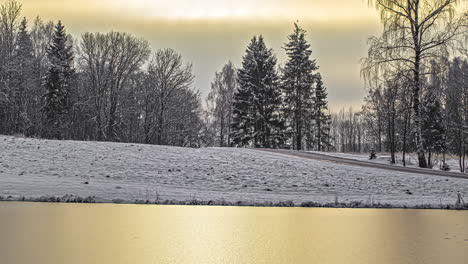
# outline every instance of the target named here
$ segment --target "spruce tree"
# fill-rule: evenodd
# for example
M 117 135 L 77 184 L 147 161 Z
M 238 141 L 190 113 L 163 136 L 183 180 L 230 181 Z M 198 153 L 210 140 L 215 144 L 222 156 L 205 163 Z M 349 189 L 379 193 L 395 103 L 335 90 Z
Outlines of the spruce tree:
M 29 121 L 27 108 L 31 106 L 34 94 L 32 89 L 34 72 L 35 59 L 32 41 L 29 33 L 27 29 L 27 21 L 24 17 L 20 24 L 12 63 L 12 82 L 14 91 L 13 98 L 15 110 L 15 132 L 21 133 L 25 133 Z
M 49 63 L 45 78 L 44 85 L 47 93 L 44 96 L 44 104 L 43 109 L 46 121 L 45 127 L 44 136 L 50 138 L 62 139 L 64 137 L 66 126 L 66 115 L 69 109 L 70 109 L 69 98 L 71 79 L 74 72 L 73 68 L 73 56 L 72 47 L 69 41 L 64 27 L 60 20 L 55 28 L 51 45 L 47 48 L 47 56 Z
M 328 109 L 328 105 L 326 88 L 324 87 L 321 75 L 318 72 L 316 80 L 315 92 L 314 103 L 314 117 L 316 133 L 315 144 L 316 142 L 316 151 L 325 151 L 330 145 L 329 141 L 330 135 L 331 116 L 327 113 Z
M 231 135 L 234 145 L 240 146 L 271 147 L 279 147 L 282 143 L 283 122 L 280 117 L 281 97 L 281 93 L 278 84 L 279 79 L 276 70 L 276 59 L 272 50 L 267 48 L 265 44 L 262 35 L 258 39 L 254 37 L 249 45 L 247 49 L 246 54 L 243 58 L 242 68 L 238 70 L 239 87 L 234 96 L 233 109 L 233 121 L 231 127 Z
M 230 136 L 232 140 L 232 144 L 235 146 L 247 146 L 251 140 L 253 135 L 253 120 L 252 116 L 253 112 L 251 101 L 252 96 L 251 92 L 249 88 L 244 86 L 239 86 L 239 87 L 234 96 L 233 105 L 233 114 L 231 126 L 231 132 Z
M 293 141 L 295 150 L 303 150 L 303 140 L 305 127 L 311 128 L 307 123 L 311 118 L 312 115 L 314 72 L 317 68 L 315 60 L 310 59 L 312 52 L 310 45 L 306 40 L 306 31 L 295 23 L 293 33 L 287 37 L 289 41 L 284 48 L 289 58 L 285 65 L 282 80 L 282 87 L 284 92 L 286 109 L 285 110 L 288 121 L 289 130 L 293 131 L 294 136 Z
M 446 130 L 444 124 L 441 99 L 442 89 L 442 82 L 440 76 L 436 73 L 440 72 L 440 66 L 434 61 L 431 62 L 431 67 L 434 72 L 431 77 L 431 81 L 427 88 L 422 104 L 421 110 L 422 124 L 421 122 L 423 145 L 428 154 L 428 166 L 432 168 L 432 156 L 433 152 L 442 152 L 445 148 L 445 136 Z
M 34 60 L 34 52 L 33 45 L 30 34 L 28 31 L 27 26 L 27 20 L 28 19 L 24 18 L 21 22 L 20 27 L 18 33 L 15 51 L 15 56 L 16 60 L 21 68 L 26 68 L 30 62 Z
M 435 152 L 441 153 L 444 149 L 444 139 L 445 131 L 442 114 L 440 100 L 433 95 L 429 95 L 424 99 L 422 112 L 423 116 L 422 125 L 422 132 L 424 143 L 425 148 L 428 152 L 428 164 L 432 167 L 431 161 L 432 153 Z

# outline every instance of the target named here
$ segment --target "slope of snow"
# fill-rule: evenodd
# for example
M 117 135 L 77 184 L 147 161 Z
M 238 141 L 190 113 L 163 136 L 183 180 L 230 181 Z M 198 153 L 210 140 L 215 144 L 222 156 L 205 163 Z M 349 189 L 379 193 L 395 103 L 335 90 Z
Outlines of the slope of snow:
M 377 163 L 386 164 L 390 165 L 391 161 L 391 156 L 386 154 L 377 154 L 377 159 L 373 160 L 369 160 L 370 154 L 358 153 L 350 153 L 328 152 L 321 152 L 311 151 L 311 153 L 315 153 L 334 157 L 350 159 L 360 161 L 372 162 Z M 450 167 L 452 172 L 460 172 L 459 160 L 449 156 L 446 158 L 446 162 Z M 406 155 L 406 166 L 411 167 L 418 168 L 418 160 L 416 155 L 411 153 Z M 435 155 L 432 161 L 434 170 L 440 170 L 440 167 L 443 163 L 442 155 Z M 403 166 L 402 158 L 402 154 L 398 153 L 396 156 L 396 162 L 395 166 Z
M 18 197 L 62 196 L 68 194 L 84 197 L 94 196 L 105 201 L 120 199 L 131 202 L 137 200 L 181 200 L 196 199 L 205 201 L 212 200 L 255 202 L 266 202 L 291 201 L 298 203 L 309 201 L 322 203 L 336 201 L 369 201 L 411 206 L 425 204 L 455 203 L 458 191 L 468 197 L 468 180 L 395 172 L 377 169 L 370 169 L 288 156 L 247 149 L 215 148 L 193 149 L 132 144 L 63 141 L 54 141 L 0 136 L 0 195 Z

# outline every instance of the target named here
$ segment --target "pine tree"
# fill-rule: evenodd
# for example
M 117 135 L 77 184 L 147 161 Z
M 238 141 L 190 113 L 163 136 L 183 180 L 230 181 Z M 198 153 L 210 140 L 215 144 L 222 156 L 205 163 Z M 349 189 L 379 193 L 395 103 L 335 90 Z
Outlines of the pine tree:
M 314 102 L 314 117 L 316 133 L 316 137 L 315 140 L 317 151 L 324 151 L 330 147 L 330 132 L 331 118 L 329 114 L 327 113 L 328 109 L 328 105 L 326 88 L 324 87 L 321 75 L 318 72 L 316 79 L 315 93 Z
M 272 50 L 267 48 L 265 44 L 262 35 L 258 39 L 254 37 L 249 45 L 247 49 L 246 54 L 243 58 L 242 68 L 238 70 L 239 87 L 234 96 L 233 109 L 233 121 L 231 127 L 231 136 L 234 145 L 240 146 L 271 147 L 277 147 L 282 144 L 282 139 L 283 123 L 281 119 L 279 111 L 282 103 L 280 90 L 278 86 L 278 76 L 276 70 L 276 59 Z
M 46 89 L 46 93 L 44 97 L 45 102 L 43 108 L 46 120 L 45 137 L 52 138 L 63 139 L 66 127 L 66 120 L 65 120 L 67 112 L 70 109 L 69 98 L 71 79 L 74 72 L 73 68 L 73 56 L 72 47 L 69 43 L 68 37 L 60 20 L 55 27 L 53 39 L 51 44 L 47 51 L 47 55 L 49 63 L 45 78 L 44 85 Z
M 282 79 L 282 87 L 284 92 L 286 108 L 285 110 L 288 120 L 287 124 L 295 136 L 293 139 L 295 149 L 299 150 L 303 150 L 303 140 L 305 127 L 310 127 L 307 123 L 311 118 L 312 113 L 313 95 L 314 71 L 318 69 L 315 61 L 310 58 L 312 53 L 310 45 L 305 39 L 306 31 L 296 24 L 294 24 L 294 30 L 292 34 L 287 37 L 289 41 L 284 48 L 289 58 L 285 66 Z

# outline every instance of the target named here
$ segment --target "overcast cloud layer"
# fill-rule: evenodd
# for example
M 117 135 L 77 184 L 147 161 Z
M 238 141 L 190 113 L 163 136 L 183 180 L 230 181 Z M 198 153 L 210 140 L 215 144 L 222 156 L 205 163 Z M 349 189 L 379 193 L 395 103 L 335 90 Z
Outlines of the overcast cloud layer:
M 290 1 L 274 0 L 240 0 L 234 1 L 212 0 L 105 0 L 98 1 L 83 0 L 23 0 L 24 8 L 23 14 L 31 20 L 38 15 L 47 20 L 62 20 L 69 31 L 76 37 L 87 31 L 97 31 L 106 32 L 112 30 L 129 32 L 148 40 L 154 49 L 163 48 L 173 48 L 182 54 L 187 61 L 193 63 L 196 78 L 195 85 L 204 96 L 208 93 L 214 72 L 220 69 L 229 59 L 239 66 L 246 47 L 253 35 L 263 35 L 269 47 L 275 50 L 280 64 L 284 63 L 286 59 L 283 47 L 295 21 L 299 20 L 302 27 L 308 31 L 308 39 L 312 45 L 313 56 L 317 61 L 329 92 L 331 109 L 335 110 L 344 106 L 360 107 L 364 93 L 364 87 L 360 75 L 360 59 L 366 55 L 368 37 L 379 33 L 380 27 L 376 11 L 367 5 L 367 1 L 359 0 L 294 0 Z

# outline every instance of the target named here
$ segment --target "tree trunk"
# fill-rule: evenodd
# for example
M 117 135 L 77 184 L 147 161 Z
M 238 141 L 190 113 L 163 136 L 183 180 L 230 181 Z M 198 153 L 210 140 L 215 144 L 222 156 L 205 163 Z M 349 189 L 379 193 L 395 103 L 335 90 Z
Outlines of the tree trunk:
M 149 104 L 147 101 L 145 104 L 145 115 L 144 128 L 145 138 L 144 140 L 145 144 L 150 144 L 150 129 L 151 129 L 149 117 L 150 116 L 149 111 Z
M 421 55 L 419 50 L 417 49 L 415 59 L 414 77 L 413 98 L 413 109 L 415 116 L 414 118 L 416 131 L 415 132 L 415 138 L 417 149 L 419 164 L 419 168 L 427 168 L 427 162 L 426 160 L 422 137 L 421 121 L 420 110 L 420 69 Z M 419 47 L 419 44 L 415 45 Z
M 395 151 L 396 153 L 396 141 L 395 134 L 396 136 L 395 127 L 395 113 L 394 104 L 393 104 L 391 125 L 391 160 L 392 164 L 396 164 Z
M 462 149 L 463 152 L 461 162 L 462 163 L 461 170 L 462 173 L 466 172 L 466 151 L 464 143 Z
M 403 140 L 403 156 L 402 163 L 403 161 L 403 166 L 406 166 L 406 161 L 407 143 L 407 138 L 408 126 L 409 117 L 410 119 L 408 112 L 405 117 L 404 125 Z
M 428 150 L 428 158 L 427 160 L 428 168 L 432 168 L 432 151 L 430 147 Z
M 317 123 L 317 127 L 318 131 L 317 136 L 317 151 L 322 151 L 321 136 L 322 136 L 321 133 L 321 128 L 320 113 L 318 114 Z
M 297 104 L 298 104 L 298 108 L 296 111 L 296 150 L 302 150 L 302 134 L 301 121 L 300 108 L 299 110 L 300 105 L 299 98 Z
M 220 122 L 220 147 L 224 147 L 224 140 L 225 142 L 224 136 L 225 138 L 224 132 L 225 126 L 224 113 L 222 113 L 222 116 Z
M 382 152 L 382 125 L 380 114 L 378 114 L 378 145 L 379 143 L 378 148 L 378 152 Z
M 162 140 L 163 134 L 162 136 L 163 132 L 164 116 L 164 105 L 163 100 L 161 100 L 161 104 L 160 109 L 158 116 L 158 126 L 157 141 L 157 145 L 162 145 L 163 143 L 163 138 Z
M 109 112 L 109 118 L 107 126 L 106 139 L 106 141 L 113 141 L 114 139 L 114 127 L 116 123 L 116 119 L 117 101 L 117 95 L 113 95 L 111 99 L 111 104 Z

